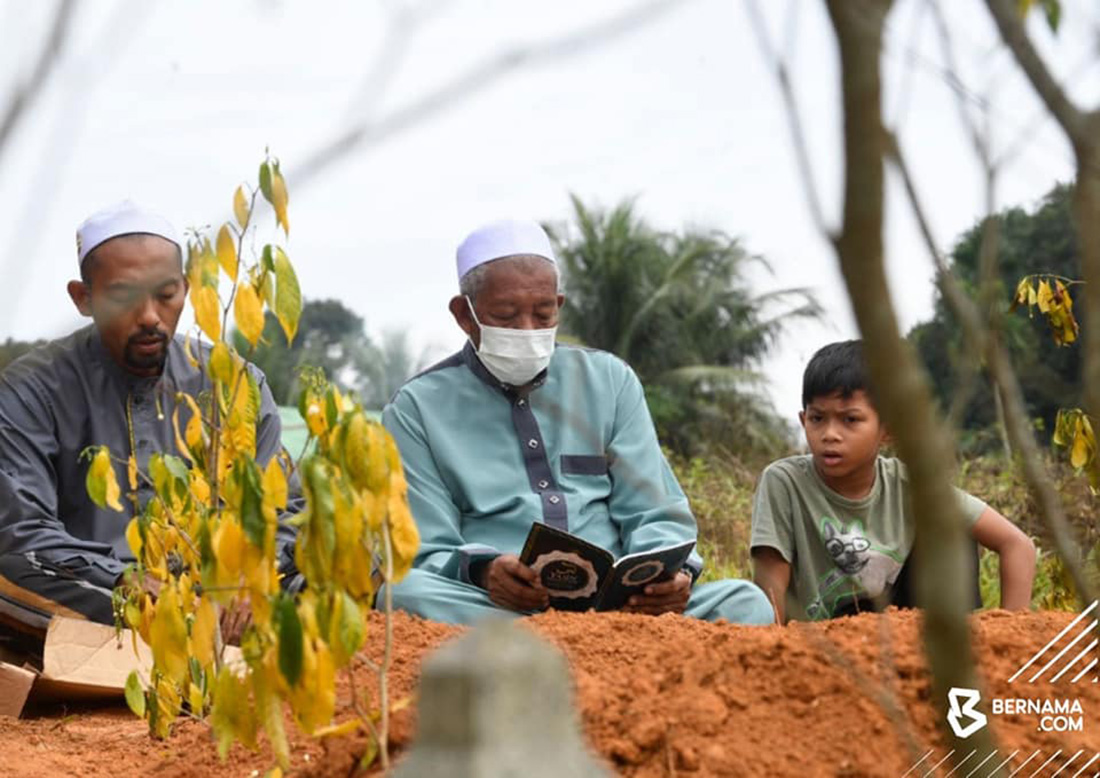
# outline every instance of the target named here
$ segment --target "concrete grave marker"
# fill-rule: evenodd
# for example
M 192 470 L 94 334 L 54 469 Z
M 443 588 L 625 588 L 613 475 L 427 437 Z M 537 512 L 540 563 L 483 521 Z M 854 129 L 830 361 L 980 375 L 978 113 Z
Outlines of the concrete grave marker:
M 442 648 L 425 661 L 418 696 L 419 730 L 411 749 L 394 772 L 395 778 L 408 778 L 439 775 L 454 778 L 544 778 L 606 778 L 610 775 L 588 751 L 583 741 L 573 705 L 572 681 L 562 654 L 528 630 L 503 619 L 485 624 Z

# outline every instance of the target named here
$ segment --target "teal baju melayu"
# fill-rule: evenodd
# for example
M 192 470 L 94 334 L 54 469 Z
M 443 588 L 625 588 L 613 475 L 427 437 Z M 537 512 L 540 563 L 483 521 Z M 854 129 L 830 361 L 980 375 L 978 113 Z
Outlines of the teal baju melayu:
M 422 538 L 414 569 L 392 592 L 396 607 L 436 621 L 467 624 L 507 612 L 492 603 L 484 590 L 472 583 L 470 570 L 503 553 L 518 554 L 533 522 L 540 521 L 573 533 L 619 556 L 696 538 L 696 524 L 686 499 L 660 449 L 640 382 L 628 365 L 609 353 L 558 344 L 548 367 L 522 392 L 495 379 L 480 362 L 471 344 L 461 351 L 407 382 L 383 411 L 383 423 L 397 441 L 406 473 L 411 508 Z M 751 624 L 773 623 L 774 613 L 763 592 L 749 581 L 725 580 L 694 586 L 686 612 L 691 617 Z M 688 564 L 696 578 L 703 564 L 695 554 Z

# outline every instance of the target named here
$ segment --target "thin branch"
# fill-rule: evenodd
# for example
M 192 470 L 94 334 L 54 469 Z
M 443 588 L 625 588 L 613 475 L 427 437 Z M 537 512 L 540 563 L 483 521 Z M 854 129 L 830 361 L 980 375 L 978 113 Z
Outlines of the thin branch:
M 813 220 L 819 231 L 832 239 L 834 232 L 827 224 L 822 206 L 806 139 L 786 61 L 774 49 L 771 45 L 766 25 L 756 0 L 748 0 L 745 5 L 765 58 L 774 70 L 780 89 L 788 125 L 796 155 L 796 159 Z
M 400 110 L 378 120 L 368 118 L 341 132 L 323 144 L 290 176 L 299 187 L 313 179 L 360 146 L 379 143 L 387 138 L 410 128 L 487 88 L 507 75 L 526 66 L 551 62 L 580 54 L 634 30 L 674 9 L 683 7 L 684 3 L 673 0 L 651 0 L 629 11 L 576 32 L 538 44 L 511 48 L 471 68 L 443 86 Z
M 881 651 L 880 660 L 885 672 L 885 678 L 878 682 L 861 670 L 825 633 L 820 623 L 810 622 L 796 623 L 795 628 L 817 646 L 819 653 L 825 656 L 833 665 L 847 673 L 861 693 L 884 711 L 901 737 L 912 759 L 920 757 L 920 748 L 915 738 L 913 722 L 900 702 L 896 688 L 897 670 L 893 657 L 889 618 L 887 614 L 879 613 L 874 616 L 879 628 Z
M 931 11 L 946 66 L 946 81 L 956 96 L 956 104 L 959 115 L 977 155 L 986 169 L 993 169 L 988 139 L 983 136 L 969 111 L 964 100 L 967 92 L 960 76 L 950 32 L 938 0 L 927 0 L 927 4 Z M 984 110 L 988 110 L 988 99 L 982 98 L 977 102 Z
M 1040 515 L 1072 577 L 1080 602 L 1091 602 L 1096 596 L 1081 564 L 1081 554 L 1065 514 L 1059 495 L 1041 463 L 1040 451 L 1028 423 L 1029 416 L 1020 384 L 1011 366 L 1011 359 L 1005 347 L 989 335 L 976 305 L 965 293 L 939 253 L 908 167 L 896 140 L 891 136 L 888 148 L 890 159 L 902 178 L 908 199 L 926 246 L 938 272 L 938 281 L 946 302 L 955 314 L 966 338 L 977 352 L 985 354 L 992 378 L 1000 390 L 1005 407 L 1006 428 L 1013 446 L 1020 453 L 1024 477 L 1036 500 Z
M 1073 104 L 1041 58 L 1028 37 L 1023 23 L 1019 16 L 1016 0 L 986 0 L 986 4 L 1003 39 L 1040 98 L 1063 128 L 1075 146 L 1096 141 L 1085 137 L 1089 129 L 1086 115 Z
M 67 36 L 70 28 L 75 4 L 74 0 L 60 0 L 49 35 L 29 76 L 24 83 L 17 87 L 0 122 L 0 153 L 2 153 L 14 129 L 27 109 L 41 90 L 49 74 L 59 60 Z

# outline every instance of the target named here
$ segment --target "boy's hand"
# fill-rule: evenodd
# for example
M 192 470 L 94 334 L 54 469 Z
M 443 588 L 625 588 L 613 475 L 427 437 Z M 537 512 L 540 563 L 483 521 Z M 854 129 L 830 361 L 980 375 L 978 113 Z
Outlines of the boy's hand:
M 486 590 L 492 602 L 508 609 L 521 612 L 546 609 L 549 604 L 549 596 L 547 590 L 542 585 L 536 572 L 520 561 L 516 555 L 506 554 L 497 557 L 485 566 L 478 585 Z
M 626 612 L 643 613 L 653 615 L 658 615 L 666 612 L 683 613 L 686 608 L 690 596 L 692 577 L 684 571 L 680 571 L 671 579 L 664 582 L 651 584 L 646 586 L 643 594 L 632 596 L 622 610 Z

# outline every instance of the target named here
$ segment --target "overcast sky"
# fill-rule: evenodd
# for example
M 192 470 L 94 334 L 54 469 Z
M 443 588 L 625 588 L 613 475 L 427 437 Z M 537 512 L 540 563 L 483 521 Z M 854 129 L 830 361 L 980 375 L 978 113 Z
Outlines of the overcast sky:
M 369 330 L 408 329 L 417 345 L 441 356 L 460 346 L 463 338 L 445 308 L 455 288 L 453 248 L 477 224 L 505 216 L 560 220 L 568 215 L 570 193 L 605 207 L 635 196 L 639 213 L 662 229 L 691 224 L 725 230 L 771 262 L 775 275 L 754 274 L 755 289 L 810 285 L 826 309 L 825 323 L 794 328 L 763 364 L 774 405 L 789 418 L 798 411 L 801 367 L 818 346 L 857 334 L 830 247 L 813 227 L 776 87 L 742 0 L 683 0 L 634 29 L 575 51 L 514 68 L 475 91 L 376 142 L 365 144 L 307 182 L 296 183 L 295 170 L 350 123 L 373 117 L 384 120 L 507 51 L 534 48 L 583 30 L 645 3 L 579 0 L 422 0 L 418 2 L 164 2 L 81 0 L 71 45 L 0 162 L 0 338 L 58 337 L 81 323 L 63 289 L 76 272 L 74 228 L 90 212 L 126 196 L 151 205 L 185 228 L 228 218 L 232 191 L 242 180 L 252 181 L 266 146 L 282 159 L 291 195 L 289 252 L 308 298 L 336 297 L 365 318 Z M 981 214 L 984 192 L 975 159 L 963 133 L 926 0 L 899 0 L 888 24 L 886 120 L 899 128 L 940 243 L 946 249 Z M 988 99 L 995 148 L 1016 148 L 999 181 L 999 203 L 1032 205 L 1056 182 L 1072 177 L 1072 154 L 1010 62 L 978 0 L 941 1 L 951 23 L 963 79 L 974 98 Z M 840 203 L 840 116 L 836 52 L 822 2 L 760 0 L 772 38 L 794 55 L 793 74 L 826 215 L 835 225 Z M 1075 97 L 1100 99 L 1100 11 L 1088 0 L 1065 0 L 1063 31 L 1055 40 L 1036 15 L 1029 28 Z M 888 262 L 895 303 L 905 328 L 931 315 L 931 266 L 902 200 L 892 190 L 888 221 Z M 52 14 L 52 3 L 6 0 L 0 7 L 0 106 L 26 71 Z M 411 24 L 393 26 L 402 9 L 412 9 Z

